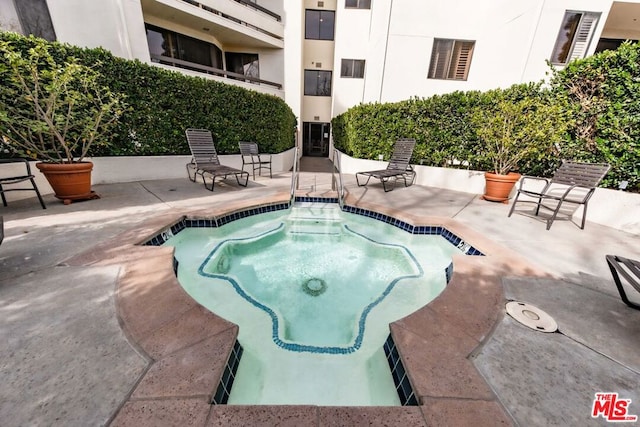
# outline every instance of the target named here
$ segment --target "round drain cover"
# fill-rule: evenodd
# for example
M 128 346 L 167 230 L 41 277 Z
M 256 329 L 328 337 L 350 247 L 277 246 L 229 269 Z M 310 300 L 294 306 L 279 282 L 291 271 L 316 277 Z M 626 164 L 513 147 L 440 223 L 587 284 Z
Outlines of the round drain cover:
M 555 332 L 557 329 L 557 324 L 553 318 L 545 312 L 536 307 L 526 303 L 515 301 L 513 301 L 506 304 L 506 310 L 509 315 L 522 324 L 532 329 L 543 332 Z

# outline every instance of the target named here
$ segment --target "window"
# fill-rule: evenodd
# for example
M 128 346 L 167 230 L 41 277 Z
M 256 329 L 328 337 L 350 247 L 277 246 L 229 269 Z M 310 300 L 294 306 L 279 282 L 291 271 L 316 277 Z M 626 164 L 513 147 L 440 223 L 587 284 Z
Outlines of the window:
M 175 65 L 170 62 L 157 57 L 166 57 L 185 61 L 205 66 L 222 69 L 222 51 L 216 46 L 212 44 L 158 27 L 147 24 L 145 24 L 148 44 L 150 52 L 153 61 Z M 194 70 L 201 71 L 197 67 L 193 67 Z M 182 67 L 191 69 L 193 68 L 180 65 Z
M 326 40 L 334 40 L 334 31 L 335 13 L 334 11 L 314 10 L 305 10 L 305 39 Z
M 347 8 L 366 9 L 370 9 L 371 7 L 371 0 L 346 0 L 345 3 L 345 7 Z
M 331 87 L 332 71 L 305 70 L 304 75 L 304 95 L 317 96 L 331 96 Z
M 226 66 L 226 70 L 249 77 L 259 78 L 259 59 L 258 54 L 245 53 L 225 52 Z
M 347 59 L 341 59 L 341 77 L 354 78 L 364 78 L 364 72 L 365 60 Z
M 475 41 L 470 41 L 446 39 L 434 39 L 434 42 L 428 76 L 428 78 L 436 79 L 467 80 L 468 75 L 475 43 Z
M 574 59 L 584 57 L 588 48 L 600 14 L 592 12 L 586 12 L 566 11 L 558 35 L 551 57 L 551 64 L 563 65 Z

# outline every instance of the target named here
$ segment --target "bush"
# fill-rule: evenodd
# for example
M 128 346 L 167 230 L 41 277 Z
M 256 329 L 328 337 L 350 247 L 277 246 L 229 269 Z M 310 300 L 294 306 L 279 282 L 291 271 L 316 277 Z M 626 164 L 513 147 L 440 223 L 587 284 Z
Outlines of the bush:
M 606 162 L 612 165 L 612 169 L 603 182 L 603 186 L 617 188 L 620 182 L 624 180 L 628 181 L 630 190 L 640 191 L 640 44 L 626 42 L 615 51 L 605 51 L 584 59 L 571 62 L 561 71 L 553 70 L 551 84 L 559 97 L 565 99 L 571 107 L 571 112 L 574 118 L 570 123 L 571 140 L 562 146 L 561 156 L 591 162 Z
M 110 136 L 111 145 L 91 150 L 89 155 L 159 155 L 190 154 L 184 131 L 188 127 L 208 129 L 212 131 L 218 152 L 222 154 L 239 153 L 238 140 L 256 141 L 264 152 L 278 153 L 294 147 L 295 116 L 283 100 L 277 97 L 199 77 L 192 77 L 158 67 L 116 57 L 104 49 L 85 49 L 56 42 L 50 43 L 50 52 L 57 62 L 62 63 L 75 56 L 79 62 L 92 67 L 103 76 L 99 83 L 113 91 L 125 94 L 129 106 Z M 25 52 L 35 45 L 37 39 L 0 31 L 0 40 L 6 40 Z

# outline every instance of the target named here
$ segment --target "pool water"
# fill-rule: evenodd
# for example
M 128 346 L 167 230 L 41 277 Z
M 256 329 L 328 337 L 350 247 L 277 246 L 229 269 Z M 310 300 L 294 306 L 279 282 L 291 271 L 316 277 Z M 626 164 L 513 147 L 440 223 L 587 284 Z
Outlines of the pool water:
M 229 399 L 228 404 L 278 404 L 353 405 L 400 405 L 382 346 L 389 333 L 388 324 L 409 314 L 428 303 L 443 290 L 446 284 L 445 269 L 451 262 L 451 255 L 461 252 L 440 236 L 414 235 L 372 219 L 342 212 L 335 204 L 303 204 L 296 204 L 291 210 L 259 215 L 236 221 L 219 228 L 187 228 L 166 242 L 175 247 L 179 263 L 178 278 L 185 290 L 198 302 L 220 316 L 239 325 L 238 339 L 244 350 Z

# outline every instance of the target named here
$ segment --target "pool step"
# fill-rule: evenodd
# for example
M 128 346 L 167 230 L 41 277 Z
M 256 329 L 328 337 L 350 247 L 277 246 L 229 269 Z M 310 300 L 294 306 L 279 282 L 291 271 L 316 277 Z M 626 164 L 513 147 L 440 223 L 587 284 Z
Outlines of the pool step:
M 312 234 L 337 235 L 341 233 L 341 228 L 342 220 L 339 209 L 335 203 L 311 202 L 298 202 L 293 206 L 289 215 L 286 220 L 288 232 L 296 234 Z
M 298 217 L 294 218 L 290 218 L 285 221 L 287 228 L 287 232 L 294 234 L 324 234 L 337 235 L 342 233 L 342 221 L 338 219 L 316 218 L 310 217 Z

